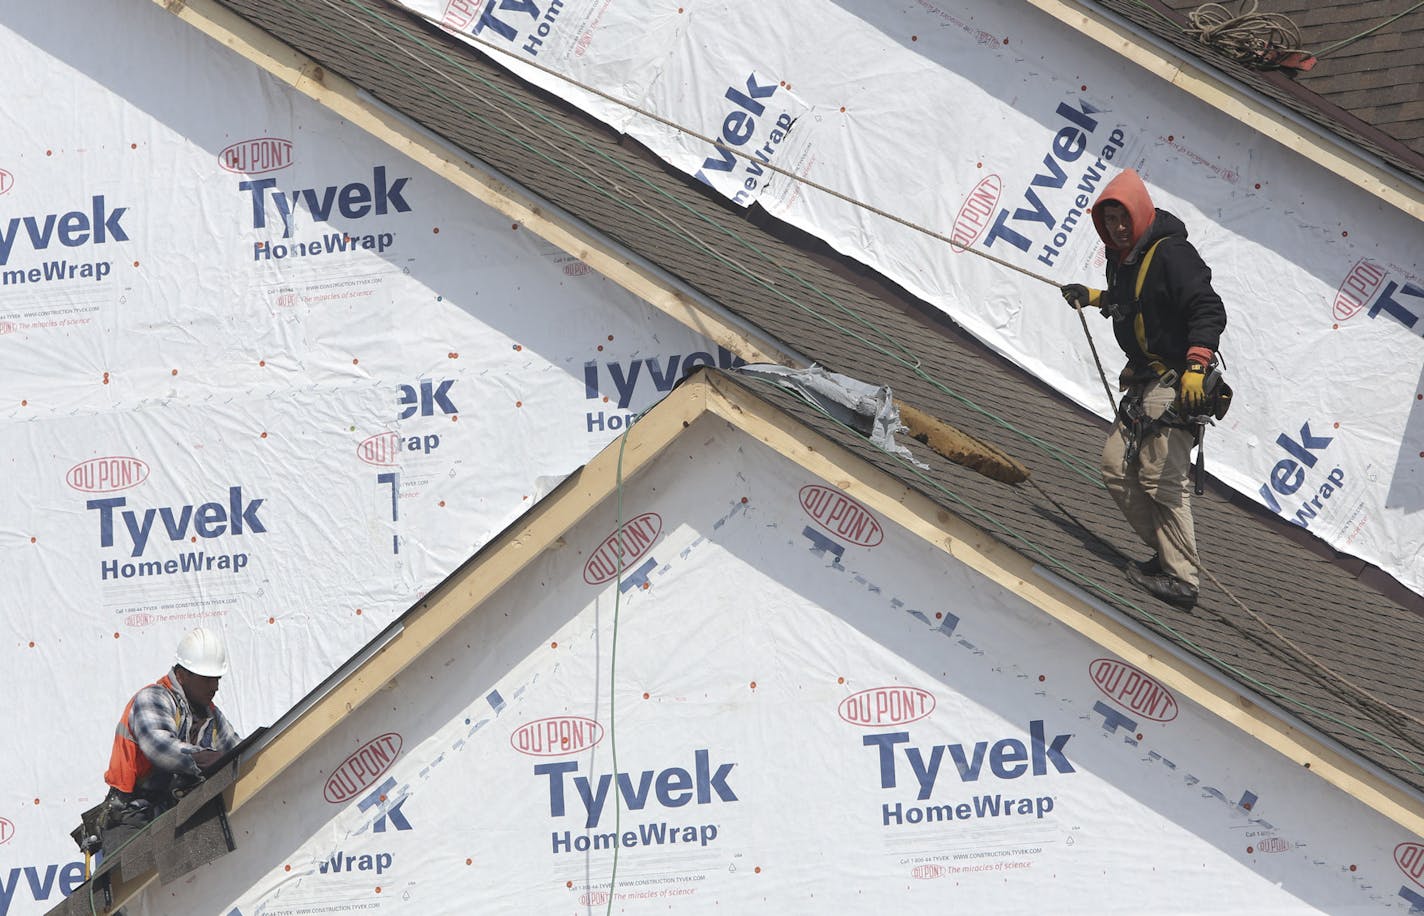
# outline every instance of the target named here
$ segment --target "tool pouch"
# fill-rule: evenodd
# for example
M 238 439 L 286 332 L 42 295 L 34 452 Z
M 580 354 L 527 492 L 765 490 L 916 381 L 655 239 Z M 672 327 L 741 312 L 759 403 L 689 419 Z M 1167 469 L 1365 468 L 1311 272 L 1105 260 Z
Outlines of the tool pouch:
M 98 804 L 85 811 L 81 815 L 81 823 L 70 834 L 82 852 L 92 853 L 99 848 L 99 841 L 100 831 L 106 819 L 110 801 L 107 797 Z

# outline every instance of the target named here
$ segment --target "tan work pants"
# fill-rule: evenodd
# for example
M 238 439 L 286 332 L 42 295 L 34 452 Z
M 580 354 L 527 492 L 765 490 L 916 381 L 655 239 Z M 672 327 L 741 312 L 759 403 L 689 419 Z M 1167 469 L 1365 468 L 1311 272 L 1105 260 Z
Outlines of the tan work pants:
M 1119 418 L 1104 445 L 1101 467 L 1103 481 L 1134 531 L 1147 546 L 1157 551 L 1165 572 L 1195 587 L 1199 585 L 1200 560 L 1197 553 L 1189 494 L 1193 434 L 1187 429 L 1158 427 L 1142 437 L 1137 455 L 1131 463 L 1126 461 L 1128 435 Z M 1147 417 L 1159 418 L 1175 400 L 1175 389 L 1152 382 L 1135 384 L 1125 396 L 1141 395 Z

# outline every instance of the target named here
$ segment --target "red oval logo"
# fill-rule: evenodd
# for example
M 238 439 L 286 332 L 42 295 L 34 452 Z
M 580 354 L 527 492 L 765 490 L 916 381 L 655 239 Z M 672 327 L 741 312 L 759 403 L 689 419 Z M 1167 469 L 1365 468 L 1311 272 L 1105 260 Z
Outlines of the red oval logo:
M 962 205 L 953 225 L 951 233 L 952 251 L 971 247 L 980 237 L 991 223 L 1002 192 L 1002 181 L 997 174 L 990 174 L 980 180 Z
M 510 737 L 510 744 L 517 751 L 530 756 L 549 757 L 576 753 L 597 746 L 604 734 L 602 725 L 589 718 L 573 716 L 558 716 L 533 721 L 519 727 Z
M 648 552 L 662 531 L 662 520 L 658 514 L 650 512 L 641 515 L 623 525 L 621 538 L 618 532 L 611 533 L 592 553 L 585 565 L 583 575 L 585 582 L 591 585 L 598 585 L 611 580 L 618 574 L 620 553 L 622 558 L 622 570 L 627 571 L 631 565 Z
M 343 761 L 326 781 L 324 796 L 328 802 L 335 804 L 346 802 L 362 790 L 374 784 L 375 780 L 390 767 L 399 754 L 402 746 L 402 737 L 397 733 L 386 733 L 368 742 Z
M 918 879 L 933 879 L 941 877 L 946 873 L 947 869 L 943 866 L 935 864 L 926 864 L 913 867 L 911 873 L 912 877 Z
M 66 481 L 71 488 L 84 492 L 94 493 L 109 492 L 130 488 L 144 482 L 149 477 L 149 466 L 140 459 L 124 456 L 87 459 L 70 468 L 66 475 Z
M 1339 288 L 1332 309 L 1333 316 L 1339 321 L 1347 320 L 1367 305 L 1373 298 L 1383 283 L 1387 273 L 1382 267 L 1367 259 L 1363 258 L 1356 263 Z
M 444 23 L 458 30 L 463 30 L 469 27 L 480 14 L 480 3 L 475 0 L 449 0 L 443 18 Z
M 841 701 L 838 708 L 839 717 L 851 724 L 869 727 L 906 724 L 926 717 L 935 710 L 936 702 L 934 695 L 923 689 L 912 687 L 897 686 L 865 689 L 852 694 Z
M 13 187 L 14 181 L 14 176 L 4 169 L 0 169 L 0 194 L 5 194 Z
M 603 906 L 607 904 L 610 896 L 607 891 L 590 891 L 581 895 L 579 899 L 579 905 L 584 907 L 593 906 Z
M 1395 847 L 1394 856 L 1397 866 L 1416 884 L 1424 888 L 1424 883 L 1420 880 L 1424 873 L 1424 846 L 1416 842 L 1405 842 Z
M 293 162 L 293 150 L 291 140 L 264 137 L 240 141 L 229 146 L 218 154 L 218 162 L 221 168 L 232 173 L 251 175 L 275 171 L 289 167 Z
M 146 626 L 156 622 L 156 618 L 152 615 L 142 612 L 128 615 L 125 619 L 125 625 L 134 628 L 138 628 Z
M 883 541 L 884 531 L 880 523 L 868 509 L 839 491 L 823 485 L 806 485 L 799 491 L 799 500 L 803 508 L 818 525 L 830 533 L 859 546 L 875 547 Z
M 3 817 L 0 817 L 0 846 L 6 843 L 14 836 L 15 830 L 14 823 Z
M 359 444 L 356 451 L 358 458 L 368 464 L 379 466 L 393 466 L 398 464 L 401 441 L 399 435 L 393 432 L 384 432 L 369 437 Z
M 1129 664 L 1113 659 L 1099 658 L 1089 664 L 1090 679 L 1109 699 L 1143 717 L 1158 722 L 1167 722 L 1176 718 L 1178 711 L 1178 704 L 1171 692 L 1148 675 Z

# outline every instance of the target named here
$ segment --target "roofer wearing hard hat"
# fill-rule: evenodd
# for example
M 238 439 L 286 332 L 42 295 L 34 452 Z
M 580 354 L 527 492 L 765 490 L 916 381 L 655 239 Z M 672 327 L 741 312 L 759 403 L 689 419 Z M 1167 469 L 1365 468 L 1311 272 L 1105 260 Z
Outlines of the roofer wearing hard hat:
M 1104 483 L 1135 532 L 1156 553 L 1145 563 L 1130 563 L 1127 573 L 1133 581 L 1160 599 L 1188 609 L 1197 603 L 1200 567 L 1188 494 L 1193 438 L 1191 418 L 1213 411 L 1218 392 L 1214 360 L 1227 319 L 1223 302 L 1211 286 L 1211 272 L 1187 237 L 1187 229 L 1178 217 L 1155 207 L 1138 173 L 1127 169 L 1108 183 L 1092 208 L 1093 222 L 1106 247 L 1106 291 L 1075 284 L 1062 287 L 1063 297 L 1077 309 L 1090 304 L 1112 318 L 1115 337 L 1129 360 L 1119 379 L 1123 394 L 1117 418 L 1103 450 L 1101 470 Z
M 104 777 L 110 788 L 107 808 L 101 820 L 101 848 L 110 855 L 176 801 L 174 788 L 200 780 L 202 771 L 238 744 L 238 736 L 213 702 L 221 678 L 228 673 L 227 652 L 219 635 L 201 626 L 186 633 L 178 644 L 174 667 L 157 681 L 137 692 L 125 707 L 115 732 L 110 762 Z

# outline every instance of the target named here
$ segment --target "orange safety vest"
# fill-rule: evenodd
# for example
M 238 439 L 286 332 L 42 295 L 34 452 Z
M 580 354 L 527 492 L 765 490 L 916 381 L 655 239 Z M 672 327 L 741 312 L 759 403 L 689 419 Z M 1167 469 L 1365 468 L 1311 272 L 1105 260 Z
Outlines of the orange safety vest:
M 130 727 L 130 717 L 136 693 L 128 702 L 116 727 L 109 766 L 104 775 L 107 784 L 125 793 L 133 793 L 135 786 L 141 785 L 154 768 L 152 763 L 141 750 Z M 159 686 L 177 695 L 181 689 L 174 684 L 169 675 L 165 675 L 151 686 Z M 182 705 L 180 704 L 174 715 L 174 730 L 182 736 Z M 211 722 L 215 736 L 217 719 L 215 709 Z

